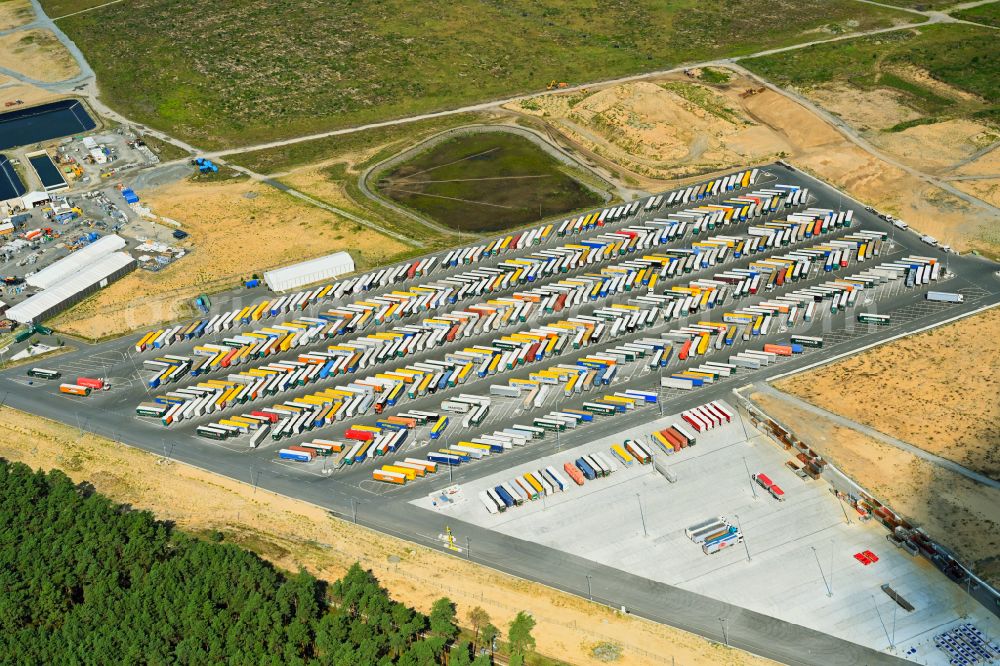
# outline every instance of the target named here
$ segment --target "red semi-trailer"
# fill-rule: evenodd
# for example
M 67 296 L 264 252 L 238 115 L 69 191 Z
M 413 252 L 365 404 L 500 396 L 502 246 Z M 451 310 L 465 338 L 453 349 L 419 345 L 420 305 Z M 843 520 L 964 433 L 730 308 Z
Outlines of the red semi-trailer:
M 103 379 L 99 379 L 84 377 L 78 377 L 75 384 L 79 386 L 84 386 L 94 390 L 103 390 L 108 385 Z

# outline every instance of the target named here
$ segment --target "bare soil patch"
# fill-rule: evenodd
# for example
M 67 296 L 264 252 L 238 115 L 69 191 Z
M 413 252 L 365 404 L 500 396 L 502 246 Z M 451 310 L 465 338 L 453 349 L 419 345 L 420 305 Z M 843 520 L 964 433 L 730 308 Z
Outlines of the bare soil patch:
M 80 71 L 76 61 L 50 30 L 35 29 L 13 33 L 0 37 L 0 62 L 7 68 L 43 82 L 58 82 L 78 75 Z
M 192 248 L 192 252 L 159 272 L 136 271 L 74 308 L 58 316 L 51 324 L 59 330 L 93 339 L 114 335 L 172 320 L 190 313 L 190 300 L 202 292 L 213 292 L 232 285 L 256 272 L 342 250 L 351 251 L 358 266 L 381 263 L 407 248 L 403 244 L 266 186 L 250 181 L 202 184 L 183 181 L 144 192 L 144 202 L 158 215 L 179 221 L 190 235 L 182 245 Z
M 528 102 L 507 105 L 510 110 L 544 118 L 575 142 L 639 175 L 656 180 L 679 178 L 725 169 L 737 164 L 771 159 L 785 148 L 777 136 L 756 124 L 716 86 L 698 84 L 682 77 L 667 77 L 658 82 L 643 81 L 602 88 L 591 93 L 555 94 L 534 98 Z
M 592 645 L 606 640 L 623 646 L 622 666 L 661 665 L 671 657 L 684 666 L 741 666 L 773 663 L 678 630 L 620 614 L 585 600 L 509 576 L 329 517 L 322 509 L 216 475 L 176 463 L 166 463 L 154 456 L 56 423 L 3 407 L 0 411 L 0 456 L 44 469 L 59 467 L 76 481 L 91 481 L 98 491 L 119 502 L 155 512 L 159 519 L 175 521 L 180 528 L 190 531 L 221 531 L 227 540 L 250 549 L 284 569 L 303 567 L 328 582 L 340 577 L 355 560 L 373 571 L 395 599 L 427 613 L 433 601 L 445 594 L 458 605 L 459 618 L 476 604 L 487 610 L 496 626 L 504 627 L 521 610 L 529 610 L 538 623 L 534 632 L 539 652 L 576 664 L 600 664 L 589 652 Z
M 29 0 L 7 0 L 0 3 L 0 30 L 8 30 L 31 22 L 34 18 L 34 12 Z
M 877 88 L 866 90 L 842 83 L 832 83 L 809 89 L 808 97 L 861 131 L 886 129 L 903 122 L 919 118 L 922 114 L 905 104 L 905 97 L 902 92 L 884 88 Z
M 957 197 L 871 155 L 843 136 L 837 129 L 793 99 L 768 89 L 761 91 L 758 81 L 734 72 L 728 83 L 712 85 L 697 83 L 682 75 L 668 76 L 657 82 L 647 81 L 592 89 L 582 93 L 552 94 L 508 106 L 511 111 L 534 116 L 561 133 L 582 151 L 607 165 L 627 181 L 652 191 L 676 185 L 676 180 L 768 161 L 780 155 L 816 176 L 839 187 L 861 201 L 907 221 L 916 230 L 931 235 L 963 252 L 974 248 L 995 256 L 1000 254 L 1000 215 L 975 208 Z M 988 127 L 966 119 L 912 127 L 899 133 L 883 134 L 886 152 L 900 151 L 900 160 L 913 159 L 915 167 L 941 172 L 988 144 L 992 137 Z M 922 116 L 904 104 L 905 96 L 888 90 L 861 91 L 843 83 L 808 92 L 851 123 L 865 121 L 873 130 Z M 987 185 L 961 184 L 962 190 L 993 197 Z M 942 84 L 933 90 L 956 98 L 967 93 Z M 982 169 L 992 169 L 991 156 L 984 156 Z M 928 78 L 907 70 L 907 77 Z M 969 165 L 955 173 L 968 173 Z
M 914 126 L 898 132 L 881 133 L 871 138 L 878 147 L 897 157 L 902 161 L 928 172 L 938 172 L 972 155 L 982 148 L 1000 139 L 998 132 L 980 123 L 962 119 L 955 119 L 942 122 Z
M 1000 392 L 1000 308 L 994 308 L 979 315 L 880 346 L 848 359 L 779 381 L 774 386 L 825 408 L 903 440 L 927 451 L 1000 480 L 1000 400 L 996 399 Z
M 997 178 L 977 180 L 954 181 L 952 184 L 958 189 L 982 200 L 1000 209 L 1000 177 Z
M 883 502 L 956 552 L 962 561 L 995 587 L 1000 581 L 1000 518 L 995 507 L 1000 506 L 1000 492 L 980 485 L 957 474 L 848 428 L 841 427 L 827 419 L 796 407 L 772 395 L 754 394 L 750 398 L 767 413 L 781 422 L 811 447 Z
M 25 105 L 35 105 L 57 100 L 65 96 L 33 85 L 18 82 L 13 78 L 0 75 L 0 84 L 12 83 L 15 84 L 0 89 L 0 110 L 9 110 L 1 105 L 7 101 L 12 101 L 20 99 Z M 13 110 L 19 107 L 12 107 Z

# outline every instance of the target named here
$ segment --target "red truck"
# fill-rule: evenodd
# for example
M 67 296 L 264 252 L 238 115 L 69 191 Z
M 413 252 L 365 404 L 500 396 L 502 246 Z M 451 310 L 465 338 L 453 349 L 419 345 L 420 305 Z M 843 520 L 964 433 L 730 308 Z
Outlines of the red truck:
M 99 379 L 84 377 L 78 377 L 76 383 L 79 386 L 84 386 L 94 390 L 106 390 L 110 388 L 110 384 L 103 379 Z
M 783 501 L 785 493 L 779 486 L 772 481 L 764 473 L 758 473 L 753 477 L 756 482 L 770 493 L 776 500 Z

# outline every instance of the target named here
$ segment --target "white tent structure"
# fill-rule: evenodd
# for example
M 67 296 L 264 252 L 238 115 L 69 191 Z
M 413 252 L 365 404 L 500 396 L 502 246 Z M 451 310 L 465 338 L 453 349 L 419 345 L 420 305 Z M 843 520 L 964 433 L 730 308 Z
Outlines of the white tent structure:
M 354 261 L 348 252 L 338 252 L 326 256 L 273 270 L 264 273 L 264 279 L 270 289 L 276 292 L 281 292 L 353 272 L 355 268 Z
M 22 324 L 37 323 L 82 300 L 87 296 L 104 287 L 135 269 L 136 261 L 132 256 L 124 252 L 113 252 L 98 259 L 82 269 L 67 276 L 59 282 L 20 303 L 9 308 L 6 316 Z
M 61 282 L 71 275 L 85 269 L 109 254 L 126 248 L 126 242 L 122 237 L 112 234 L 101 238 L 74 252 L 62 259 L 26 278 L 27 285 L 41 289 L 47 289 Z

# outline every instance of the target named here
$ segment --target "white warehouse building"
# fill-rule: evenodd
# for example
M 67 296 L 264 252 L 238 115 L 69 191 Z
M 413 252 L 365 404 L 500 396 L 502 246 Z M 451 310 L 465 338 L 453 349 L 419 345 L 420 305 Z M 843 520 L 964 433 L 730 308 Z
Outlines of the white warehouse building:
M 26 278 L 27 284 L 38 289 L 47 289 L 58 284 L 71 275 L 88 267 L 107 255 L 125 248 L 127 244 L 122 237 L 114 234 L 105 236 L 74 252 L 62 259 Z
M 348 252 L 337 252 L 326 256 L 273 270 L 264 273 L 264 279 L 270 289 L 276 292 L 281 292 L 353 272 L 356 268 L 353 259 Z
M 43 291 L 8 309 L 6 316 L 22 324 L 31 324 L 39 322 L 82 300 L 93 293 L 122 277 L 136 268 L 138 262 L 126 252 L 112 252 L 94 261 L 82 269 L 72 273 Z

